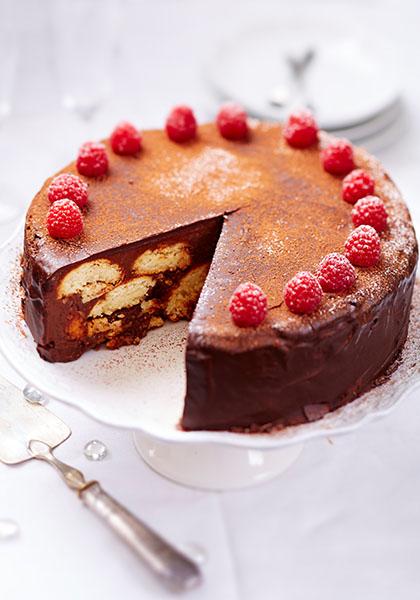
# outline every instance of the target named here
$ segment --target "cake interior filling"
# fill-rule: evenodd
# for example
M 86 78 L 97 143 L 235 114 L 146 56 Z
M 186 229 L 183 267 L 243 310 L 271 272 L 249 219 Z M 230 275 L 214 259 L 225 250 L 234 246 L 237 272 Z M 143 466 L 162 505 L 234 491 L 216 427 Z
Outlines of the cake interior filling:
M 218 218 L 190 226 L 148 246 L 133 247 L 127 250 L 114 251 L 107 256 L 90 260 L 75 267 L 66 273 L 57 287 L 58 300 L 67 306 L 66 315 L 65 338 L 92 348 L 103 344 L 112 349 L 131 344 L 138 344 L 150 329 L 162 326 L 165 322 L 191 318 L 207 276 L 224 219 Z

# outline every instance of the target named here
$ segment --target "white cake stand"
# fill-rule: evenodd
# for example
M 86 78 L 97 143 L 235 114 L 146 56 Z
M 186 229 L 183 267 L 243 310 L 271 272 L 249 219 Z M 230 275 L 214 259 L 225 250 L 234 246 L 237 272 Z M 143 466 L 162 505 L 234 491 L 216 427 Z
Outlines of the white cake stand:
M 289 428 L 270 434 L 245 434 L 203 431 L 183 432 L 178 425 L 182 411 L 185 387 L 184 351 L 187 328 L 187 323 L 168 324 L 161 328 L 150 332 L 140 345 L 112 351 L 102 349 L 88 352 L 78 360 L 70 363 L 47 363 L 38 356 L 31 336 L 20 315 L 19 280 L 19 256 L 21 248 L 21 234 L 16 234 L 3 248 L 0 254 L 0 278 L 5 283 L 0 290 L 0 349 L 17 372 L 46 395 L 75 406 L 99 421 L 134 432 L 135 445 L 142 457 L 151 468 L 174 481 L 191 486 L 208 489 L 232 489 L 258 484 L 276 476 L 289 467 L 298 457 L 306 440 L 323 436 L 331 436 L 347 432 L 374 418 L 388 413 L 420 380 L 416 360 L 419 355 L 419 298 L 412 314 L 411 334 L 403 354 L 401 366 L 386 383 L 346 406 L 316 422 Z

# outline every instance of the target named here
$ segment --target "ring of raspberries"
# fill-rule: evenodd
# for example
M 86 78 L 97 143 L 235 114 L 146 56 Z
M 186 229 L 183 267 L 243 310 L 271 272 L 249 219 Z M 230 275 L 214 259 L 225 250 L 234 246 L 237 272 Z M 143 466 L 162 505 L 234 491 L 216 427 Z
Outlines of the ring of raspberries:
M 346 240 L 343 253 L 335 252 L 326 255 L 319 264 L 315 273 L 300 271 L 287 282 L 284 291 L 284 302 L 290 311 L 298 315 L 311 314 L 321 306 L 324 293 L 344 293 L 354 286 L 357 276 L 355 267 L 369 268 L 378 264 L 381 254 L 380 233 L 386 229 L 388 217 L 384 201 L 375 194 L 375 180 L 367 170 L 356 168 L 353 147 L 347 140 L 337 139 L 331 141 L 320 150 L 320 161 L 325 171 L 335 176 L 343 176 L 341 198 L 352 206 L 351 219 L 355 227 Z M 83 230 L 83 210 L 88 205 L 88 184 L 76 175 L 71 173 L 61 173 L 50 182 L 47 194 L 50 205 L 46 221 L 47 230 L 53 238 L 67 240 L 80 235 Z M 240 327 L 256 327 L 264 321 L 268 312 L 268 299 L 264 291 L 254 282 L 242 283 L 235 289 L 229 302 L 229 309 L 234 323 Z M 303 110 L 290 114 L 283 128 L 283 136 L 286 143 L 293 149 L 309 149 L 319 143 L 319 127 L 310 111 Z M 245 141 L 251 136 L 246 111 L 239 104 L 229 103 L 221 107 L 215 120 L 220 135 L 229 141 Z M 103 143 L 87 142 L 80 148 L 76 163 L 76 167 L 80 175 L 90 178 L 103 176 L 108 173 L 109 163 L 106 147 Z M 171 142 L 182 143 L 194 140 L 197 136 L 197 122 L 192 109 L 184 104 L 172 109 L 166 121 L 166 133 Z M 109 143 L 114 153 L 121 156 L 138 155 L 142 145 L 142 134 L 130 123 L 122 122 L 112 132 Z
M 289 310 L 296 314 L 310 314 L 319 308 L 322 302 L 323 293 L 344 293 L 354 286 L 357 276 L 355 266 L 367 268 L 377 265 L 380 259 L 381 250 L 379 233 L 386 229 L 388 215 L 383 201 L 378 197 L 373 195 L 375 191 L 375 181 L 371 174 L 364 170 L 356 167 L 352 145 L 346 140 L 337 139 L 332 141 L 321 150 L 320 155 L 321 164 L 326 172 L 336 176 L 344 176 L 342 184 L 342 199 L 348 203 L 354 205 L 351 214 L 352 223 L 356 228 L 348 237 L 344 246 L 344 253 L 334 252 L 325 256 L 319 264 L 315 274 L 308 271 L 299 272 L 287 282 L 284 291 L 284 301 Z M 301 149 L 310 147 L 318 141 L 318 127 L 312 115 L 306 111 L 300 111 L 289 116 L 283 128 L 283 136 L 287 144 L 293 148 Z

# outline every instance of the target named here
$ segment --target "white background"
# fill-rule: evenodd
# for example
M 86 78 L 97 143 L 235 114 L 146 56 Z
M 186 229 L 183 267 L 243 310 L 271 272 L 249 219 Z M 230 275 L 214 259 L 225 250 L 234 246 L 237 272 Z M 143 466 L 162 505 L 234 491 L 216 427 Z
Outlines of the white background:
M 207 550 L 204 587 L 188 596 L 202 600 L 280 600 L 355 600 L 411 600 L 420 597 L 420 471 L 419 398 L 412 394 L 392 415 L 344 437 L 308 443 L 297 463 L 281 477 L 256 489 L 232 493 L 206 493 L 180 487 L 149 471 L 135 452 L 130 434 L 103 426 L 56 401 L 48 404 L 73 430 L 72 438 L 57 450 L 57 456 L 84 470 L 88 477 L 100 479 L 104 487 L 177 544 L 195 542 Z M 173 103 L 191 103 L 202 121 L 212 115 L 213 100 L 205 81 L 203 64 L 220 40 L 257 21 L 281 19 L 292 11 L 302 14 L 316 6 L 334 28 L 334 19 L 347 19 L 349 30 L 363 25 L 381 32 L 386 42 L 395 46 L 407 107 L 405 126 L 394 145 L 376 151 L 405 195 L 417 223 L 419 219 L 420 108 L 419 39 L 420 11 L 416 2 L 260 2 L 126 1 L 113 3 L 117 41 L 110 65 L 112 91 L 91 122 L 86 122 L 60 108 L 59 66 L 53 41 L 58 32 L 50 0 L 14 2 L 19 53 L 13 96 L 14 113 L 0 125 L 0 234 L 4 240 L 45 178 L 74 157 L 78 145 L 84 140 L 107 135 L 117 120 L 131 118 L 141 127 L 159 126 Z M 80 504 L 47 466 L 35 463 L 11 469 L 0 465 L 0 518 L 12 518 L 20 524 L 20 537 L 0 544 L 0 599 L 67 600 L 168 597 L 114 539 Z M 93 437 L 105 441 L 111 455 L 101 463 L 88 462 L 83 455 L 83 445 Z M 1 359 L 0 370 L 19 382 Z M 82 69 L 84 60 L 75 52 L 74 60 Z

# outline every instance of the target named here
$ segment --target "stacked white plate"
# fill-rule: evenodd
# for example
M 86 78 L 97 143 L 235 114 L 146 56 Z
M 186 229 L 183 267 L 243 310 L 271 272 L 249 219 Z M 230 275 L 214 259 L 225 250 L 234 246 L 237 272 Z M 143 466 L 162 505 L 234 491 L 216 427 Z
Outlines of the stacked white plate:
M 265 24 L 242 33 L 230 40 L 221 44 L 209 61 L 206 73 L 213 90 L 220 100 L 232 100 L 241 103 L 253 117 L 274 120 L 283 120 L 293 107 L 307 103 L 313 111 L 321 128 L 366 146 L 375 151 L 392 142 L 401 130 L 403 109 L 396 56 L 391 44 L 385 45 L 371 28 L 366 36 L 361 29 L 349 28 L 327 19 L 311 16 L 302 21 L 301 16 L 289 16 L 278 23 Z M 291 62 L 301 59 L 309 53 L 312 57 L 301 78 L 303 96 L 297 88 Z

